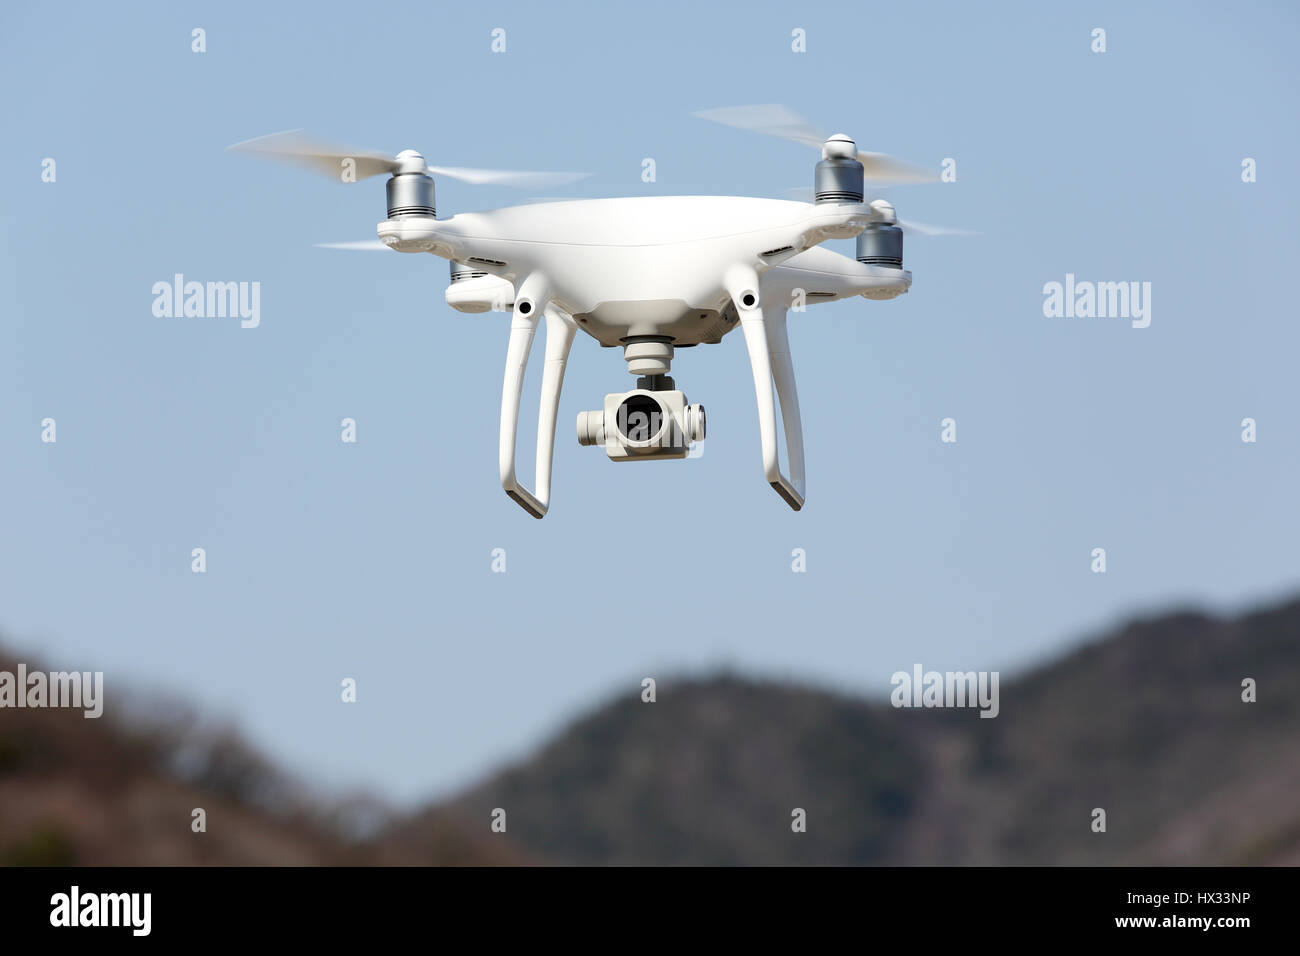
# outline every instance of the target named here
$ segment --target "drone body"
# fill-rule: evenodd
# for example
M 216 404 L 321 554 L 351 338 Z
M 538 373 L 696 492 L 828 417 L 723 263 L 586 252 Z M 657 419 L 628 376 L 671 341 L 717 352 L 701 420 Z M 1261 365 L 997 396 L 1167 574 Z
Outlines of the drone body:
M 578 414 L 579 444 L 601 444 L 615 462 L 686 457 L 691 444 L 705 438 L 704 408 L 689 404 L 670 376 L 673 349 L 715 343 L 739 326 L 745 339 L 755 383 L 765 479 L 793 509 L 802 508 L 805 490 L 802 432 L 786 326 L 787 309 L 857 294 L 882 300 L 908 291 L 912 275 L 902 268 L 902 233 L 889 202 L 863 202 L 864 166 L 896 173 L 906 167 L 879 154 L 859 153 L 849 138 L 838 134 L 822 143 L 814 203 L 738 197 L 654 197 L 558 201 L 436 218 L 433 173 L 478 182 L 534 180 L 543 175 L 426 166 L 422 155 L 408 150 L 396 157 L 324 147 L 295 134 L 276 134 L 238 147 L 295 161 L 343 178 L 389 173 L 387 218 L 377 226 L 383 245 L 403 253 L 432 253 L 452 262 L 447 303 L 464 312 L 511 311 L 511 325 L 501 405 L 499 459 L 501 484 L 508 495 L 538 519 L 549 510 L 554 435 L 565 366 L 574 336 L 580 328 L 606 347 L 623 347 L 627 370 L 638 377 L 635 390 L 607 395 L 602 409 Z M 537 327 L 545 317 L 546 340 L 534 483 L 530 490 L 517 478 L 515 445 L 524 376 Z M 823 241 L 857 237 L 857 260 L 818 247 Z M 777 401 L 784 427 L 790 472 L 783 472 L 778 459 Z M 777 134 L 797 139 L 783 122 Z
M 909 291 L 912 274 L 899 266 L 864 263 L 820 246 L 816 246 L 785 259 L 760 274 L 760 288 L 768 306 L 775 305 L 778 297 L 793 308 L 833 301 L 858 295 L 871 299 L 889 299 Z M 445 292 L 446 304 L 459 311 L 469 314 L 509 310 L 513 307 L 514 282 L 487 272 L 484 265 L 452 262 L 451 281 Z M 592 331 L 592 335 L 606 348 L 624 344 Z M 731 331 L 738 325 L 727 311 L 721 334 Z M 721 336 L 708 336 L 700 339 L 701 344 L 717 344 Z
M 733 266 L 743 265 L 761 274 L 829 238 L 852 238 L 873 220 L 876 210 L 859 205 L 813 206 L 805 203 L 751 198 L 687 196 L 584 200 L 518 206 L 481 213 L 459 214 L 444 220 L 417 218 L 390 219 L 378 225 L 379 236 L 388 246 L 402 252 L 429 252 L 520 285 L 535 272 L 546 279 L 551 301 L 576 319 L 584 330 L 606 346 L 619 346 L 638 336 L 668 336 L 678 348 L 717 341 L 735 326 L 734 316 L 727 314 L 732 303 L 721 277 Z M 883 288 L 898 288 L 901 270 L 865 267 L 857 272 L 866 281 L 877 280 Z

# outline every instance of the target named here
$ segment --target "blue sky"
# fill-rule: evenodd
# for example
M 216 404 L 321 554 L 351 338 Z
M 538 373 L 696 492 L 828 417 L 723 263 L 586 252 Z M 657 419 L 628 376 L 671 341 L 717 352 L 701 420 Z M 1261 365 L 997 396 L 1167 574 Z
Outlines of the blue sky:
M 110 708 L 115 684 L 163 688 L 234 721 L 283 764 L 331 787 L 366 787 L 401 801 L 453 789 L 530 748 L 594 701 L 658 676 L 663 707 L 675 675 L 726 666 L 886 698 L 890 673 L 913 666 L 1016 670 L 1128 615 L 1191 602 L 1228 610 L 1289 593 L 1300 577 L 1299 330 L 1291 284 L 1298 254 L 1297 11 L 1290 4 L 733 4 L 426 4 L 404 9 L 227 3 L 6 5 L 0 15 L 5 150 L 0 154 L 0 631 L 11 645 L 60 667 L 104 669 Z M 224 151 L 233 142 L 292 127 L 375 149 L 419 148 L 433 164 L 593 171 L 593 177 L 547 196 L 731 194 L 781 197 L 812 180 L 814 152 L 691 118 L 694 109 L 776 100 L 875 149 L 930 166 L 956 158 L 958 182 L 888 190 L 902 217 L 979 231 L 979 236 L 908 239 L 912 292 L 893 302 L 846 301 L 790 317 L 808 452 L 808 507 L 792 514 L 762 480 L 751 378 L 741 336 L 679 354 L 673 373 L 692 401 L 707 405 L 710 433 L 702 459 L 619 467 L 572 438 L 573 416 L 632 384 L 619 355 L 579 336 L 562 399 L 551 516 L 538 523 L 505 498 L 496 480 L 496 429 L 508 317 L 459 315 L 443 303 L 447 263 L 430 257 L 320 251 L 313 243 L 370 238 L 384 213 L 382 180 L 347 187 Z M 189 279 L 261 282 L 261 323 L 154 317 L 150 287 L 180 271 Z M 1042 285 L 1065 278 L 1152 283 L 1152 323 L 1044 317 Z M 439 215 L 512 204 L 531 194 L 438 181 Z M 339 703 L 341 678 L 358 679 L 358 704 Z M 1092 548 L 1108 549 L 1108 573 L 1090 573 Z M 208 572 L 190 573 L 191 548 L 207 549 Z M 342 418 L 357 419 L 358 443 L 339 441 Z M 508 573 L 490 573 L 492 548 L 506 548 Z M 957 444 L 939 442 L 944 417 L 957 419 Z M 1107 29 L 1107 53 L 1090 52 L 1092 28 Z M 808 573 L 791 573 L 791 549 L 806 549 Z M 1241 182 L 1242 158 L 1258 161 L 1258 183 Z M 507 30 L 507 53 L 490 52 L 492 28 Z M 1242 418 L 1258 421 L 1258 442 L 1240 441 Z M 40 441 L 43 418 L 57 419 L 57 444 Z M 192 28 L 206 29 L 207 53 L 190 52 Z M 790 51 L 792 29 L 807 30 L 807 53 Z M 657 182 L 641 182 L 642 158 L 656 159 Z M 57 182 L 41 182 L 43 158 L 57 160 Z

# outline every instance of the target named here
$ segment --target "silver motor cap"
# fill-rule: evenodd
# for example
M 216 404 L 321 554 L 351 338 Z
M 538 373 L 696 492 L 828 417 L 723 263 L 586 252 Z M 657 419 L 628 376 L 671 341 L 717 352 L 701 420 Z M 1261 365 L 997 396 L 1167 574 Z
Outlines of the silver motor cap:
M 434 180 L 424 173 L 400 173 L 391 177 L 387 183 L 387 219 L 396 219 L 415 217 L 424 217 L 435 218 L 436 212 Z
M 819 161 L 816 166 L 814 187 L 816 203 L 862 203 L 864 196 L 864 166 L 855 158 L 829 158 Z
M 880 223 L 872 223 L 858 236 L 856 258 L 861 263 L 901 269 L 903 256 L 903 231 L 899 226 Z

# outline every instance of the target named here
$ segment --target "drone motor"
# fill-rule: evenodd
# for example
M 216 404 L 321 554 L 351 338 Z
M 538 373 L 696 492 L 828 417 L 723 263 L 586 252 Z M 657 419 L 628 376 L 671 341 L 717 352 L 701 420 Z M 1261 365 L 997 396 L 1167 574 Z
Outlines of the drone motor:
M 816 203 L 862 203 L 864 198 L 865 167 L 857 158 L 857 151 L 855 142 L 844 134 L 836 134 L 825 141 L 823 149 L 823 159 L 816 164 L 814 186 Z
M 857 238 L 856 257 L 859 263 L 902 269 L 903 243 L 903 230 L 897 225 L 876 222 L 867 226 Z
M 386 188 L 387 200 L 387 218 L 391 220 L 415 217 L 436 218 L 435 190 L 433 178 L 423 173 L 397 173 L 388 180 Z

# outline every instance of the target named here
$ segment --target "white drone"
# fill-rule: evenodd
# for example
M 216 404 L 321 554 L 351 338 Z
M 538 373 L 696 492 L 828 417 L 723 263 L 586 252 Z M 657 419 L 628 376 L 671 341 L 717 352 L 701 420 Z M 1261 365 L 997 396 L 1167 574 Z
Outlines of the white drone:
M 793 304 L 827 302 L 854 295 L 887 300 L 909 291 L 912 274 L 902 268 L 902 229 L 892 205 L 882 199 L 864 203 L 864 179 L 914 183 L 934 177 L 882 154 L 861 152 L 847 135 L 821 136 L 783 106 L 707 110 L 696 115 L 729 125 L 772 134 L 819 148 L 813 203 L 740 197 L 642 197 L 545 202 L 436 219 L 433 175 L 470 182 L 525 186 L 574 181 L 586 174 L 512 172 L 429 166 L 422 155 L 410 149 L 393 156 L 326 145 L 293 130 L 240 143 L 234 149 L 296 162 L 344 182 L 387 173 L 387 218 L 377 226 L 380 243 L 341 243 L 342 248 L 389 248 L 408 253 L 430 253 L 452 261 L 446 302 L 463 313 L 511 309 L 512 317 L 501 404 L 499 458 L 501 483 L 507 495 L 538 519 L 548 513 L 554 436 L 565 365 L 575 333 L 580 328 L 606 347 L 622 347 L 629 372 L 638 377 L 635 390 L 607 395 L 602 409 L 578 414 L 578 443 L 602 446 L 615 462 L 686 458 L 692 444 L 705 438 L 705 409 L 689 403 L 669 375 L 674 349 L 717 343 L 739 324 L 746 341 L 755 384 L 765 479 L 795 511 L 804 504 L 805 476 L 801 421 L 786 328 L 787 309 Z M 540 317 L 546 318 L 546 343 L 533 490 L 516 478 L 516 437 L 523 379 Z M 857 236 L 857 260 L 817 246 L 824 241 Z M 774 382 L 784 428 L 790 474 L 779 465 Z

